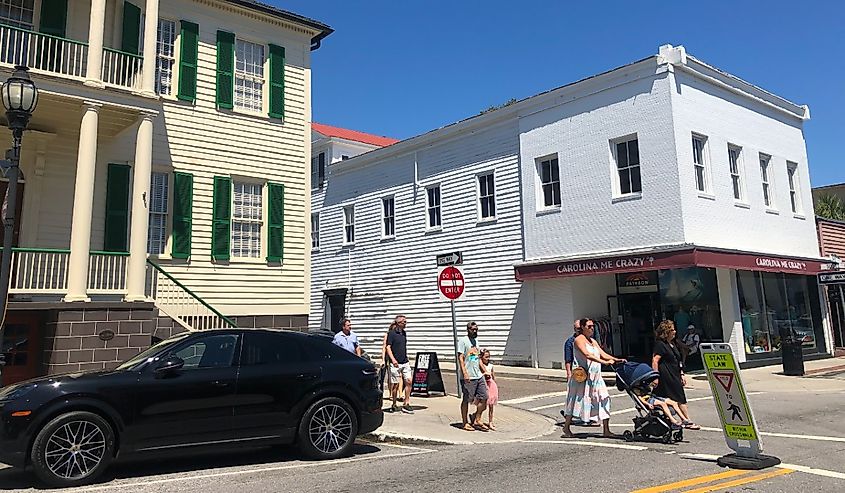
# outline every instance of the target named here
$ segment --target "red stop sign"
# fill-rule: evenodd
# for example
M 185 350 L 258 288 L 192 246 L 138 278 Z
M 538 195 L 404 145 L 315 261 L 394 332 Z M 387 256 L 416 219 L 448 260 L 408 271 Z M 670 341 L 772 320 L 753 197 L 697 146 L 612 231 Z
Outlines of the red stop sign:
M 462 273 L 459 269 L 452 266 L 448 266 L 441 270 L 438 277 L 438 287 L 441 293 L 447 298 L 451 300 L 459 298 L 462 294 L 464 290 L 464 278 Z

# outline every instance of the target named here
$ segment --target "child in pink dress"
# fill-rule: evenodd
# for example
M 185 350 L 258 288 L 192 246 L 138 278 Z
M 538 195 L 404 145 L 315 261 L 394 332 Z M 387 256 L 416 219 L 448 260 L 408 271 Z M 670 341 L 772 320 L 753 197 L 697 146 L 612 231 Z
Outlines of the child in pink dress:
M 481 367 L 488 389 L 488 421 L 487 425 L 491 431 L 496 429 L 493 422 L 494 411 L 494 407 L 498 400 L 498 388 L 495 380 L 495 376 L 492 363 L 490 361 L 490 351 L 484 348 L 481 355 Z

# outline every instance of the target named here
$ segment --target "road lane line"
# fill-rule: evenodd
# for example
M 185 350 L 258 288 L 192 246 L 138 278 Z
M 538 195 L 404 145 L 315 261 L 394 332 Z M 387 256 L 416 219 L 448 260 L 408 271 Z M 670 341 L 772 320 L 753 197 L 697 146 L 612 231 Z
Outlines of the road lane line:
M 624 409 L 611 412 L 611 416 L 612 415 L 622 414 L 631 412 L 636 411 L 636 408 L 628 408 Z M 687 402 L 694 402 L 708 400 L 712 400 L 712 395 L 708 396 L 695 398 L 689 399 L 688 398 Z M 766 393 L 761 391 L 759 392 L 747 392 L 746 395 L 757 395 Z
M 419 451 L 408 452 L 377 456 L 357 457 L 328 461 L 291 464 L 281 466 L 265 467 L 188 476 L 173 477 L 154 480 L 144 480 L 140 482 L 131 482 L 98 486 L 86 486 L 79 490 L 87 492 L 146 486 L 158 484 L 162 484 L 232 476 L 288 470 L 302 468 L 302 469 L 323 466 L 334 466 L 343 464 L 374 460 L 413 456 L 435 452 L 435 450 L 425 449 L 419 449 Z
M 499 404 L 512 405 L 517 404 L 521 404 L 545 398 L 554 397 L 558 397 L 566 395 L 567 391 L 561 391 L 557 392 L 554 392 L 542 394 L 538 394 L 524 397 L 506 400 L 498 401 Z
M 589 446 L 621 449 L 628 450 L 643 451 L 648 449 L 648 447 L 633 445 L 610 443 L 596 442 L 579 439 L 574 440 L 523 440 L 524 443 L 562 444 L 580 445 Z
M 751 471 L 731 470 L 730 471 L 701 476 L 666 484 L 635 490 L 631 493 L 661 493 L 687 487 L 695 486 L 703 484 L 736 477 L 748 474 Z
M 780 433 L 759 431 L 760 436 L 766 436 L 784 438 L 800 439 L 818 441 L 825 441 L 845 443 L 845 437 L 808 435 Z M 722 428 L 702 426 L 700 431 L 717 432 L 723 432 Z
M 793 473 L 794 470 L 786 468 L 776 470 L 752 476 L 734 480 L 689 490 L 684 490 L 684 493 L 708 493 L 746 484 L 762 481 L 768 479 Z
M 832 478 L 845 480 L 845 473 L 809 467 L 795 464 L 782 463 L 774 467 L 791 469 L 809 474 Z M 686 458 L 715 461 L 722 456 L 719 455 L 696 453 L 680 453 L 679 456 Z

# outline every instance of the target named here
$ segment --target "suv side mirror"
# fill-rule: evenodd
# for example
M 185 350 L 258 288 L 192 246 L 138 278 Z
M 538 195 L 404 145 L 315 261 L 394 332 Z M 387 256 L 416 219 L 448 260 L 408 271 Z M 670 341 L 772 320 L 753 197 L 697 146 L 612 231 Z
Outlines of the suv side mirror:
M 161 377 L 175 372 L 180 369 L 184 366 L 184 360 L 183 360 L 177 356 L 170 356 L 163 361 L 155 368 L 154 372 L 157 377 Z

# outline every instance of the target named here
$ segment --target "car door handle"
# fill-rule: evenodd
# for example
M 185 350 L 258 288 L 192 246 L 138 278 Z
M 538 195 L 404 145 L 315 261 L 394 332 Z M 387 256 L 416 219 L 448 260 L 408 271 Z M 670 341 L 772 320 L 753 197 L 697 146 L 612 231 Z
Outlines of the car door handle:
M 315 379 L 317 378 L 317 374 L 313 373 L 302 373 L 297 375 L 297 379 L 302 380 L 310 380 Z
M 230 384 L 228 383 L 230 382 L 217 380 L 212 382 L 211 381 L 211 385 L 215 387 L 222 388 L 228 387 Z

